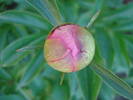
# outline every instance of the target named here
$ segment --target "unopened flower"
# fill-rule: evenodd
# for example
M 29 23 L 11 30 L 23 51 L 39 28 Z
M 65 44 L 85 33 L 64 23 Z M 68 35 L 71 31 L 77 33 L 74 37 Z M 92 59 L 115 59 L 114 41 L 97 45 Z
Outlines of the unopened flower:
M 92 60 L 95 52 L 95 45 L 94 40 L 91 34 L 84 28 L 74 24 L 66 24 L 59 26 L 52 30 L 45 42 L 44 48 L 44 52 L 46 60 L 50 66 L 59 71 L 64 72 L 74 72 L 82 69 L 88 65 Z

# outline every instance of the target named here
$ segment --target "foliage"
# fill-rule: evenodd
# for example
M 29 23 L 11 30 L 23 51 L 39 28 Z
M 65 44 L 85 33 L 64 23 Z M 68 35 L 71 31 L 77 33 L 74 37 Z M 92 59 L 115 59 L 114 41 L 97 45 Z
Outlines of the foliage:
M 0 0 L 0 100 L 98 100 L 117 100 L 117 97 L 121 95 L 121 98 L 133 99 L 133 89 L 131 88 L 133 85 L 133 57 L 132 53 L 133 49 L 133 7 L 133 2 L 126 3 L 128 2 L 125 0 L 81 0 Z M 96 52 L 95 57 L 91 65 L 80 71 L 67 74 L 65 74 L 63 84 L 59 85 L 60 81 L 61 73 L 49 67 L 44 59 L 43 54 L 43 47 L 45 38 L 48 34 L 50 30 L 54 27 L 64 23 L 73 23 L 81 25 L 82 27 L 86 27 L 93 17 L 97 12 L 101 12 L 97 18 L 94 22 L 87 30 L 92 33 L 95 39 L 96 43 Z

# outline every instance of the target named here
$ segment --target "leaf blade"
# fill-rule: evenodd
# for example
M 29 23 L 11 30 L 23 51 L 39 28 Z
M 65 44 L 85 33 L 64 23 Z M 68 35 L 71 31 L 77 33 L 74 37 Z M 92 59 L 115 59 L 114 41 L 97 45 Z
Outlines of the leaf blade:
M 101 65 L 93 65 L 95 66 L 91 66 L 91 69 L 95 71 L 103 80 L 104 82 L 110 86 L 120 94 L 125 97 L 132 100 L 133 96 L 133 90 L 130 86 L 115 75 L 110 71 L 105 68 L 100 66 Z
M 29 0 L 26 0 L 29 5 L 30 5 L 38 11 L 41 15 L 45 17 L 54 25 L 58 25 L 62 23 L 62 19 L 61 21 L 62 17 L 63 16 L 61 16 L 59 11 L 58 10 L 57 3 L 56 5 L 56 0 L 31 0 L 33 1 Z
M 0 21 L 6 23 L 4 22 L 9 23 L 7 22 L 21 24 L 29 26 L 31 26 L 45 30 L 50 30 L 52 27 L 52 25 L 45 19 L 40 16 L 37 15 L 26 11 L 21 11 L 14 10 L 10 11 L 7 11 L 0 14 Z
M 9 59 L 16 51 L 18 49 L 24 46 L 28 43 L 41 36 L 40 34 L 34 34 L 36 35 L 27 36 L 17 40 L 10 44 L 4 49 L 0 52 L 0 61 L 4 63 L 5 61 L 6 63 L 7 59 Z

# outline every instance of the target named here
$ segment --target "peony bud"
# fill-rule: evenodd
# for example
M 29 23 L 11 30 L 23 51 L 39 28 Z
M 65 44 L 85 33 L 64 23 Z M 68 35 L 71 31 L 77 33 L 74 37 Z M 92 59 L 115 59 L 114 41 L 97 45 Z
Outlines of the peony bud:
M 50 66 L 59 71 L 64 72 L 74 72 L 80 70 L 84 68 L 92 61 L 95 51 L 95 45 L 94 40 L 91 34 L 84 28 L 74 24 L 63 24 L 65 25 L 61 25 L 53 29 L 51 33 L 49 35 L 45 42 L 44 48 L 44 52 L 46 60 Z

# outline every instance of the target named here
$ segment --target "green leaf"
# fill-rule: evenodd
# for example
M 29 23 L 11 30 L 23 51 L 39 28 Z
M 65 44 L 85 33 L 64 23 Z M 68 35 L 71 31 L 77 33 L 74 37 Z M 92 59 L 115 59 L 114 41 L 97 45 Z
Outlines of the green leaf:
M 0 96 L 0 100 L 26 100 L 24 98 L 18 95 L 2 95 L 4 96 Z
M 115 90 L 121 95 L 131 100 L 132 100 L 133 96 L 133 88 L 132 88 L 126 83 L 115 75 L 110 71 L 103 67 L 100 66 L 102 65 L 97 65 L 99 64 L 91 66 L 91 69 L 95 71 L 103 80 L 103 81 Z
M 133 20 L 124 20 L 120 21 L 118 25 L 113 28 L 114 31 L 132 31 L 133 29 Z
M 47 100 L 70 100 L 68 95 L 69 93 L 68 88 L 66 84 L 63 84 L 63 86 L 57 85 L 59 86 L 55 85 L 51 88 L 53 88 L 50 94 L 50 96 L 47 96 Z M 44 94 L 43 93 L 43 95 L 44 95 Z M 57 99 L 57 97 L 58 97 L 58 98 Z M 73 100 L 73 99 L 72 98 L 72 100 Z
M 85 94 L 84 93 L 81 87 L 81 85 L 76 73 L 72 73 L 70 74 L 69 75 L 69 81 L 70 95 L 70 100 L 86 100 Z
M 124 1 L 122 0 L 115 0 L 109 1 L 111 0 L 104 0 L 106 1 L 106 5 L 107 7 L 116 8 L 120 8 L 123 4 Z
M 130 78 L 126 78 L 125 81 L 132 86 L 133 86 L 133 77 L 128 77 Z
M 57 0 L 57 5 L 58 3 L 59 9 L 60 10 L 62 17 L 63 15 L 64 20 L 63 18 L 64 22 L 70 22 L 68 23 L 72 22 L 70 23 L 74 22 L 77 22 L 77 20 L 76 20 L 78 16 L 78 12 L 79 8 L 77 3 L 74 3 L 78 1 L 75 0 Z
M 14 26 L 15 30 L 13 32 L 19 36 L 19 37 L 28 35 L 28 33 L 26 29 L 23 25 L 18 24 L 14 24 Z
M 123 37 L 125 40 L 126 45 L 125 45 L 128 51 L 128 55 L 131 61 L 133 60 L 133 55 L 131 55 L 133 50 L 133 36 L 125 34 L 124 33 Z M 133 64 L 132 61 L 131 63 Z M 132 71 L 131 69 L 130 71 Z
M 19 61 L 20 61 L 26 56 L 29 54 L 37 53 L 35 52 L 38 50 L 43 49 L 43 41 L 45 37 L 44 36 L 40 37 L 39 37 L 35 39 L 31 42 L 25 46 L 17 50 L 17 52 L 13 54 L 14 55 L 7 59 L 9 60 L 6 60 L 6 64 L 13 65 L 17 65 L 15 64 L 19 63 Z
M 102 10 L 103 6 L 103 4 L 104 4 L 106 0 L 97 0 L 95 1 L 95 5 L 94 12 L 96 13 L 98 11 Z
M 25 99 L 23 100 L 32 100 L 31 93 L 29 92 L 30 91 L 22 88 L 17 88 L 17 90 Z
M 42 17 L 32 13 L 25 11 L 21 11 L 14 10 L 10 11 L 7 11 L 0 14 L 0 21 L 6 23 L 4 22 L 9 23 L 14 23 L 21 24 L 29 26 L 31 26 L 42 29 L 48 31 L 52 28 L 52 26 L 47 20 Z
M 129 3 L 131 4 L 124 6 L 126 5 L 124 5 L 115 11 L 111 10 L 113 11 L 110 10 L 110 13 L 108 10 L 107 14 L 108 15 L 103 18 L 103 21 L 106 21 L 106 23 L 115 21 L 120 20 L 118 21 L 125 19 L 123 20 L 127 19 L 126 20 L 132 19 L 133 13 L 132 14 L 133 10 L 133 5 L 132 7 L 133 3 Z
M 7 34 L 7 30 L 2 30 L 4 31 L 0 32 L 0 51 L 6 46 Z
M 56 0 L 26 0 L 27 2 L 28 3 L 38 11 L 41 15 L 45 17 L 54 25 L 58 25 L 62 23 L 62 18 L 59 11 L 58 10 L 57 3 L 56 5 Z
M 4 79 L 3 78 L 8 80 L 12 78 L 8 72 L 5 72 L 7 71 L 1 68 L 0 69 L 0 79 Z
M 126 45 L 121 34 L 116 33 L 118 34 L 113 33 L 115 32 L 109 31 L 110 38 L 111 38 L 114 51 L 114 60 L 112 68 L 113 66 L 113 70 L 114 68 L 116 72 L 124 72 L 128 74 L 129 70 L 130 64 L 131 61 L 130 61 L 126 47 Z M 118 67 L 115 67 L 116 66 Z
M 36 35 L 27 36 L 19 39 L 13 42 L 8 46 L 0 52 L 0 60 L 2 63 L 2 65 L 3 63 L 5 67 L 6 66 L 6 62 L 9 58 L 15 54 L 17 49 L 19 49 L 23 47 L 35 39 L 36 39 L 42 35 L 40 34 L 34 34 Z
M 42 51 L 38 53 L 37 54 L 30 62 L 27 66 L 27 68 L 24 74 L 24 75 L 21 80 L 19 86 L 20 87 L 25 85 L 32 81 L 40 72 L 40 70 L 41 70 L 44 63 L 44 59 Z
M 99 96 L 101 100 L 115 100 L 115 96 L 116 94 L 113 89 L 109 88 L 108 87 L 106 84 L 103 84 L 101 89 L 100 92 L 100 96 Z
M 105 62 L 104 63 L 108 66 L 106 67 L 111 67 L 113 63 L 114 54 L 114 50 L 112 46 L 112 42 L 110 37 L 109 36 L 106 32 L 105 30 L 104 32 L 104 30 L 100 28 L 96 28 L 95 34 L 94 34 L 96 41 L 96 49 L 98 49 L 97 52 L 98 50 L 100 54 L 103 58 Z
M 76 73 L 70 75 L 69 84 L 70 88 L 71 98 L 75 98 L 75 100 L 82 100 L 80 99 L 87 100 L 96 100 L 99 93 L 99 92 L 101 85 L 101 81 L 97 75 L 91 70 L 90 69 L 88 65 L 88 68 L 85 69 Z

